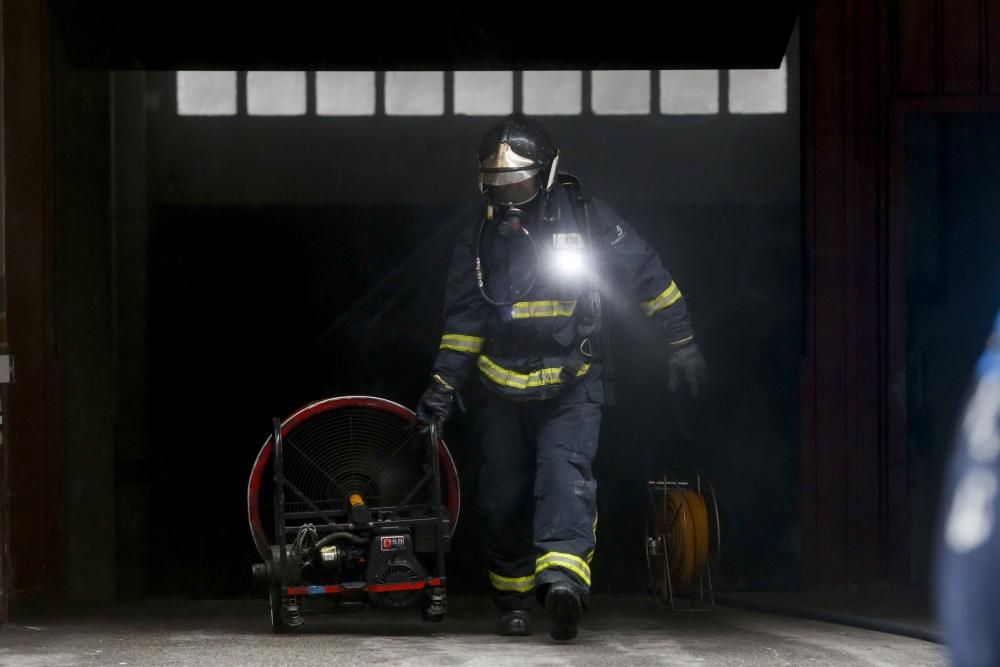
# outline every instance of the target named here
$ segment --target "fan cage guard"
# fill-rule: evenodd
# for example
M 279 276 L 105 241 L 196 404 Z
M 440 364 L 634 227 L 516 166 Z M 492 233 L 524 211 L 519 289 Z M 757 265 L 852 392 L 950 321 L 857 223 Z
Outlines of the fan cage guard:
M 284 476 L 323 510 L 343 510 L 346 499 L 353 493 L 360 493 L 370 508 L 395 506 L 418 484 L 425 473 L 423 467 L 427 460 L 428 436 L 417 431 L 415 414 L 406 407 L 385 399 L 365 396 L 345 396 L 318 401 L 301 408 L 282 422 L 281 433 L 284 444 Z M 247 492 L 248 518 L 255 546 L 263 559 L 267 560 L 274 542 L 272 453 L 274 440 L 272 435 L 263 443 L 252 469 Z M 460 511 L 459 479 L 453 458 L 443 440 L 438 439 L 442 502 L 447 508 L 452 534 L 457 524 Z M 306 505 L 293 494 L 285 492 L 285 512 L 290 513 L 306 509 Z M 431 503 L 432 485 L 426 484 L 407 504 Z

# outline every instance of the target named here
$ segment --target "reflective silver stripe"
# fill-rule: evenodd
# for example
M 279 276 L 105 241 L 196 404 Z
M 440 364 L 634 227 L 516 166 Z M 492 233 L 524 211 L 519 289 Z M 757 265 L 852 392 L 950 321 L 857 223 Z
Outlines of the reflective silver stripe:
M 482 351 L 486 338 L 459 334 L 446 334 L 442 336 L 440 349 L 447 349 L 465 353 L 476 354 Z
M 517 302 L 512 305 L 511 310 L 511 315 L 513 319 L 519 319 L 553 317 L 568 317 L 573 315 L 577 301 L 573 300 L 566 301 L 550 300 L 539 301 Z
M 479 368 L 484 375 L 496 384 L 517 389 L 526 389 L 561 383 L 560 374 L 562 368 L 544 368 L 528 373 L 520 373 L 500 366 L 484 355 L 480 355 L 477 362 Z M 583 364 L 578 372 L 577 377 L 585 375 L 590 370 L 590 364 Z
M 535 584 L 535 579 L 534 575 L 513 578 L 501 576 L 491 571 L 489 573 L 490 581 L 494 588 L 502 591 L 527 592 L 533 589 Z
M 641 303 L 640 305 L 644 313 L 648 316 L 650 316 L 659 311 L 671 306 L 683 297 L 675 282 L 671 281 L 668 287 L 659 295 L 653 299 Z

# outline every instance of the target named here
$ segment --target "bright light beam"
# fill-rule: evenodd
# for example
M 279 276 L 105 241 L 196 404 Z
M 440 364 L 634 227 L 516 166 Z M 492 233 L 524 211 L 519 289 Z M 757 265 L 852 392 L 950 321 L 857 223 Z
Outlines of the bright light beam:
M 574 249 L 565 249 L 554 251 L 552 259 L 556 272 L 565 277 L 571 277 L 581 275 L 586 268 L 586 263 L 582 252 Z

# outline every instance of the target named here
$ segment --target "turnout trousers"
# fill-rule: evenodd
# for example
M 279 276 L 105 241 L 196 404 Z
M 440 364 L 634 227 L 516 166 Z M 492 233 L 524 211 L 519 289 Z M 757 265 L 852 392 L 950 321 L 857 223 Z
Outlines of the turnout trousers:
M 516 401 L 491 393 L 487 399 L 482 466 L 479 483 L 479 501 L 486 518 L 486 546 L 495 604 L 502 609 L 524 609 L 543 599 L 548 586 L 564 580 L 577 588 L 586 607 L 591 583 L 590 562 L 595 549 L 597 519 L 596 486 L 591 467 L 597 449 L 604 389 L 600 377 L 584 377 L 550 400 Z

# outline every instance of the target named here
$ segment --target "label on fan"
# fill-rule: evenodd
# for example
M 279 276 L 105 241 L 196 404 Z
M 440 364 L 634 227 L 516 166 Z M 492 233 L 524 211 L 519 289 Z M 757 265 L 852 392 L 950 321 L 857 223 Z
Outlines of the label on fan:
M 395 536 L 381 536 L 381 551 L 386 552 L 392 552 L 405 550 L 407 546 L 407 535 L 399 535 Z

